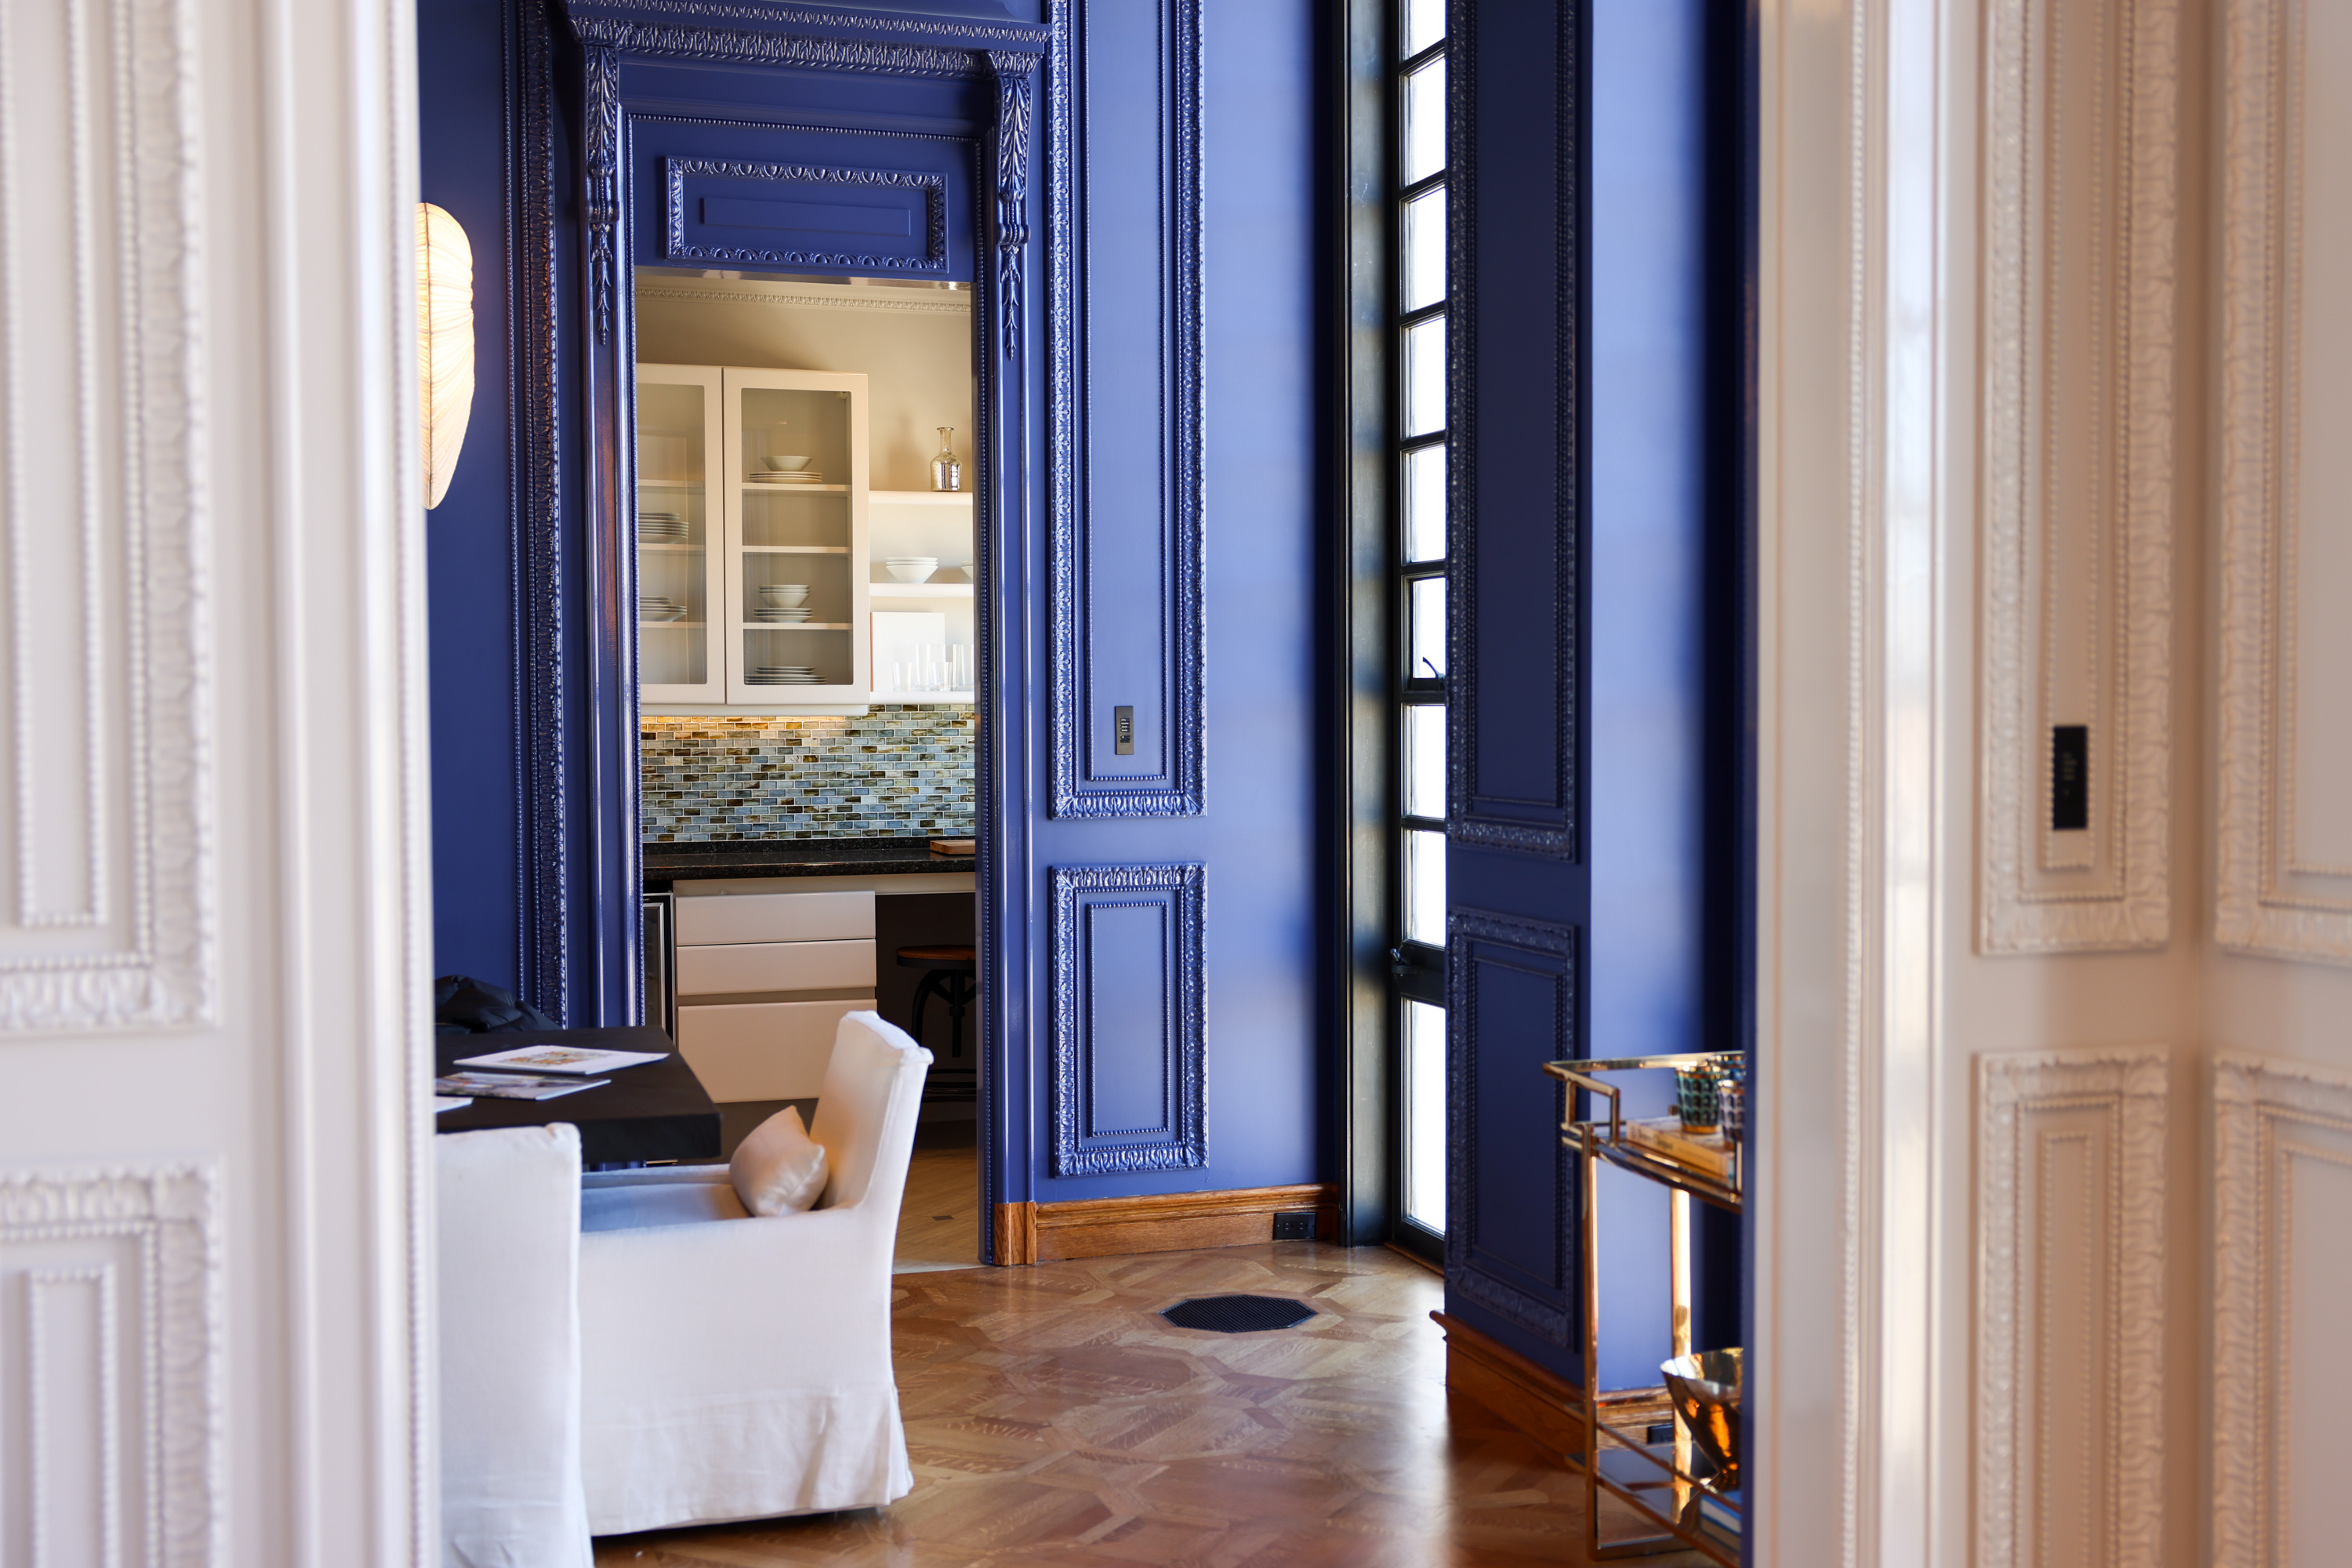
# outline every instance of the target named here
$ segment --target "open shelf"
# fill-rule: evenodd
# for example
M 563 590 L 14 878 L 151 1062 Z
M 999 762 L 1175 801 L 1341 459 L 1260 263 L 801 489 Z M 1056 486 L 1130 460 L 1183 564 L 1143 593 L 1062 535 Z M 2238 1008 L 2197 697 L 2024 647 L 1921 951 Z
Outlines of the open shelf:
M 970 582 L 907 584 L 894 580 L 874 579 L 869 585 L 869 595 L 874 598 L 971 598 L 976 586 Z

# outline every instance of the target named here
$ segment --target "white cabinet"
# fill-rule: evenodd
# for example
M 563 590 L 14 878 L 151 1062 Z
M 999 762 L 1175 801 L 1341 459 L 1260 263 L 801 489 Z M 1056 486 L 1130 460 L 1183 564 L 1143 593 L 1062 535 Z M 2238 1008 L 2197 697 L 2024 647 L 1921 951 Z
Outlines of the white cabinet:
M 641 700 L 650 707 L 686 705 L 756 709 L 864 703 L 869 689 L 867 379 L 865 374 L 643 363 L 637 369 Z
M 871 890 L 682 894 L 677 898 L 677 1047 L 716 1101 L 803 1099 L 818 1094 L 836 1026 L 844 1013 L 874 1007 L 877 975 L 875 895 Z

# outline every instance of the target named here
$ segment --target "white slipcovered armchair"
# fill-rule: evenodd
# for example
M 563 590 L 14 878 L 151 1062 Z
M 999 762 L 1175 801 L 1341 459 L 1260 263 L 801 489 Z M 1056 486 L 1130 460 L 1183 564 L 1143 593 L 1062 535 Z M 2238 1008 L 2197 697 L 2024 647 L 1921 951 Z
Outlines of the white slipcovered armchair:
M 898 1218 L 929 1052 L 872 1012 L 842 1019 L 810 1135 L 826 1150 L 827 1184 L 813 1209 L 763 1218 L 748 1213 L 722 1164 L 587 1174 L 582 1191 L 583 1455 L 589 1522 L 595 1534 L 884 1505 L 912 1488 L 890 1354 L 891 1269 Z

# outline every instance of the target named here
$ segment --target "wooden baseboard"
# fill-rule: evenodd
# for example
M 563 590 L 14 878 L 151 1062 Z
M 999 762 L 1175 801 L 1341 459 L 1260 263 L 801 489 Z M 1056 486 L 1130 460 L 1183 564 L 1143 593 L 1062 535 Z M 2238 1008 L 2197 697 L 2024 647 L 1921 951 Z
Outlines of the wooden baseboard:
M 1313 1211 L 1316 1238 L 1328 1240 L 1337 1235 L 1338 1192 L 1330 1184 L 1272 1187 L 1050 1203 L 1000 1204 L 995 1214 L 996 1261 L 1003 1265 L 1207 1248 L 1266 1242 L 1272 1238 L 1276 1214 Z
M 1581 1389 L 1442 1311 L 1431 1315 L 1445 1332 L 1447 1343 L 1446 1384 L 1568 1462 L 1580 1462 L 1586 1436 Z

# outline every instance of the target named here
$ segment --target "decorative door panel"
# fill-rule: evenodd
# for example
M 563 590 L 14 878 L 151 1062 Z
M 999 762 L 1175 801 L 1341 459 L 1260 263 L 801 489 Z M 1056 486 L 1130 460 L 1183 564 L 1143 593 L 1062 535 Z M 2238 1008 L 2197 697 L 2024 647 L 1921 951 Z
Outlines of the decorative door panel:
M 1057 1177 L 1144 1172 L 1206 1164 L 1204 1030 L 1202 963 L 1204 868 L 1197 864 L 1060 867 L 1051 872 L 1054 1095 L 1052 1170 Z
M 969 139 L 906 132 L 787 129 L 632 112 L 629 123 L 634 256 L 639 265 L 970 281 L 974 277 L 972 144 Z
M 1156 0 L 1150 4 L 1064 7 L 1048 79 L 1050 196 L 1049 301 L 1052 813 L 1060 817 L 1184 816 L 1202 810 L 1203 672 L 1202 363 L 1198 0 Z

